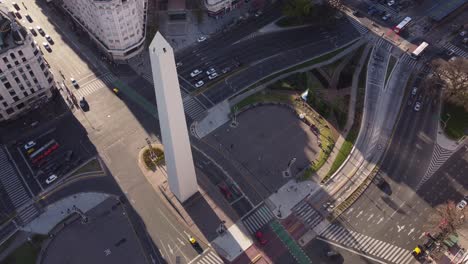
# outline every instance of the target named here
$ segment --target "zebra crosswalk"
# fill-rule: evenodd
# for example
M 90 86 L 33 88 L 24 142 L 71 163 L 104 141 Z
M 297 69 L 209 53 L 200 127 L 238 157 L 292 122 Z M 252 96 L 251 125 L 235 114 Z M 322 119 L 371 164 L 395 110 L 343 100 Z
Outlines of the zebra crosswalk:
M 355 249 L 365 253 L 368 255 L 374 256 L 378 258 L 383 259 L 388 263 L 405 264 L 413 263 L 413 258 L 411 251 L 370 237 L 347 229 L 337 224 L 330 224 L 319 236 L 324 239 L 338 243 L 347 247 Z
M 95 79 L 82 85 L 80 85 L 79 89 L 75 90 L 74 93 L 77 98 L 85 97 L 105 87 L 107 87 L 112 84 L 112 82 L 116 80 L 116 78 L 113 74 L 109 73 L 106 74 Z
M 184 98 L 183 101 L 184 110 L 189 117 L 193 120 L 196 120 L 204 114 L 206 109 L 196 100 L 196 98 L 189 96 L 188 96 Z
M 347 18 L 359 33 L 362 35 L 366 34 L 369 30 L 369 29 L 360 23 L 358 23 L 360 22 L 352 17 L 348 16 L 347 17 Z
M 36 207 L 35 204 L 31 204 L 27 206 L 18 211 L 17 219 L 17 223 L 22 226 L 25 226 L 39 215 L 39 211 Z
M 416 190 L 419 190 L 424 183 L 447 161 L 454 152 L 453 150 L 449 150 L 443 148 L 437 144 L 435 144 L 435 145 L 429 166 L 428 167 L 425 174 L 422 179 L 419 183 L 416 188 Z
M 203 253 L 195 262 L 191 262 L 191 263 L 202 264 L 222 264 L 225 262 L 217 255 L 216 251 L 215 253 L 212 249 L 209 249 L 209 250 Z
M 251 234 L 253 234 L 267 224 L 274 218 L 273 214 L 268 207 L 264 204 L 262 204 L 262 205 L 258 207 L 252 212 L 243 218 L 242 221 L 247 228 Z
M 416 66 L 417 62 L 417 61 L 411 58 L 408 54 L 405 54 L 400 57 L 401 62 L 406 64 L 410 67 L 412 68 Z
M 31 199 L 30 195 L 25 188 L 21 182 L 20 176 L 17 172 L 12 163 L 8 157 L 7 151 L 3 145 L 0 145 L 0 182 L 11 201 L 15 209 L 20 207 L 25 204 Z
M 456 46 L 449 42 L 444 45 L 444 49 L 448 50 L 446 51 L 451 51 L 458 56 L 466 58 L 468 58 L 468 52 Z

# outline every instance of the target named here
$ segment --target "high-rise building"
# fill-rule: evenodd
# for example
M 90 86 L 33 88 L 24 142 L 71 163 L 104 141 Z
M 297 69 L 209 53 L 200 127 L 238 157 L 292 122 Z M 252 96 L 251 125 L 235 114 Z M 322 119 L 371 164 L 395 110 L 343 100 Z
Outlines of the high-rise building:
M 105 53 L 114 60 L 126 60 L 138 54 L 143 50 L 146 36 L 147 0 L 63 0 L 63 7 L 72 17 L 76 23 L 80 25 L 82 29 L 86 30 L 88 34 L 100 48 Z
M 49 100 L 52 96 L 51 88 L 55 87 L 53 76 L 49 70 L 48 64 L 44 59 L 38 46 L 33 39 L 32 35 L 15 19 L 13 13 L 9 12 L 7 8 L 0 4 L 0 122 L 6 120 L 13 119 L 28 110 L 36 108 Z

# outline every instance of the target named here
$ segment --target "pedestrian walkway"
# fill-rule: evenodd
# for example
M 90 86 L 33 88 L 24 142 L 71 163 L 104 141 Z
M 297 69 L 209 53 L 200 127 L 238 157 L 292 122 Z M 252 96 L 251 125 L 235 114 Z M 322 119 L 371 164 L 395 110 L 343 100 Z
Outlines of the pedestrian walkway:
M 444 49 L 446 49 L 448 51 L 453 51 L 454 54 L 461 57 L 466 58 L 468 58 L 468 52 L 467 52 L 460 48 L 456 46 L 449 42 L 444 45 Z
M 347 229 L 337 224 L 332 224 L 321 233 L 320 236 L 322 240 L 335 242 L 347 248 L 351 248 L 368 255 L 377 257 L 386 261 L 386 263 L 406 264 L 413 263 L 414 261 L 411 251 L 396 246 L 370 237 Z
M 33 220 L 38 216 L 40 212 L 39 210 L 34 203 L 18 210 L 18 213 L 16 217 L 16 221 L 18 225 L 23 226 L 27 225 L 29 223 Z
M 16 209 L 27 203 L 31 198 L 30 194 L 28 192 L 25 188 L 21 181 L 20 176 L 15 168 L 14 169 L 13 163 L 10 159 L 5 146 L 0 145 L 0 182 L 14 207 Z
M 367 34 L 365 33 L 369 32 L 369 29 L 354 18 L 349 16 L 347 16 L 347 18 L 359 33 L 362 35 Z
M 185 113 L 193 120 L 196 120 L 201 117 L 205 113 L 206 109 L 202 104 L 197 101 L 194 97 L 186 95 L 186 97 L 183 97 L 183 105 Z
M 242 221 L 247 228 L 250 233 L 253 234 L 267 224 L 272 220 L 274 216 L 273 214 L 264 203 L 262 205 L 258 207 L 252 212 L 248 214 L 242 218 Z
M 89 95 L 105 87 L 112 87 L 112 83 L 116 80 L 116 78 L 113 74 L 109 73 L 106 74 L 101 76 L 97 78 L 80 86 L 79 89 L 75 90 L 74 93 L 77 98 L 80 99 Z
M 281 224 L 276 221 L 272 221 L 274 222 L 271 222 L 270 226 L 283 243 L 288 249 L 291 254 L 299 264 L 308 264 L 312 263 L 312 262 L 302 249 L 296 242 L 296 241 L 292 239 L 288 233 Z
M 428 167 L 424 176 L 417 186 L 415 190 L 419 190 L 424 183 L 446 162 L 455 151 L 453 150 L 449 150 L 442 147 L 437 144 L 435 144 L 435 145 L 431 159 L 430 163 Z
M 324 220 L 324 219 L 321 214 L 314 209 L 306 200 L 303 200 L 294 207 L 293 210 L 294 215 L 300 219 L 306 227 L 310 229 L 314 229 L 320 222 Z
M 407 64 L 410 68 L 414 68 L 416 66 L 417 62 L 416 60 L 412 59 L 409 55 L 405 53 L 406 54 L 403 54 L 400 58 L 401 63 L 403 63 Z
M 215 252 L 210 248 L 206 251 L 199 257 L 194 261 L 188 263 L 201 264 L 223 264 L 224 262 L 217 254 L 216 252 Z

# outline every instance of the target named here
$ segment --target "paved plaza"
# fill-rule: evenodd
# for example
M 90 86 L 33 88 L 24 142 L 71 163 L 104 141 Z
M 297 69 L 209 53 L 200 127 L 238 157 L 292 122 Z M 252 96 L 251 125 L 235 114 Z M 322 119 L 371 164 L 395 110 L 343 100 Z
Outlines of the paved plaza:
M 292 110 L 283 106 L 267 105 L 247 110 L 238 116 L 239 125 L 234 128 L 228 123 L 220 127 L 205 138 L 208 143 L 238 162 L 254 178 L 234 179 L 238 181 L 245 180 L 256 186 L 256 191 L 261 193 L 265 197 L 276 191 L 290 179 L 282 176 L 292 158 L 297 158 L 291 168 L 292 176 L 306 168 L 319 152 L 318 139 L 312 132 L 310 128 L 299 119 Z

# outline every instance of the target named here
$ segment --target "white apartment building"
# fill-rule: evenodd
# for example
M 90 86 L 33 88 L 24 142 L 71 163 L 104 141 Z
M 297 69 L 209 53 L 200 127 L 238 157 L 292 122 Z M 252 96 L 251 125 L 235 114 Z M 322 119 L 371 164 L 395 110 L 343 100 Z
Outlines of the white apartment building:
M 215 17 L 219 17 L 230 11 L 240 5 L 240 2 L 245 0 L 204 0 L 205 7 L 209 16 Z
M 29 110 L 34 109 L 46 102 L 53 96 L 51 90 L 54 86 L 54 81 L 53 76 L 49 70 L 47 62 L 43 59 L 42 54 L 34 40 L 30 32 L 16 21 L 12 13 L 9 13 L 5 6 L 0 5 L 0 122 L 16 118 L 20 115 L 25 113 Z
M 75 22 L 79 24 L 105 53 L 114 60 L 126 60 L 140 53 L 144 48 L 146 33 L 147 0 L 63 0 L 63 7 L 73 18 Z

